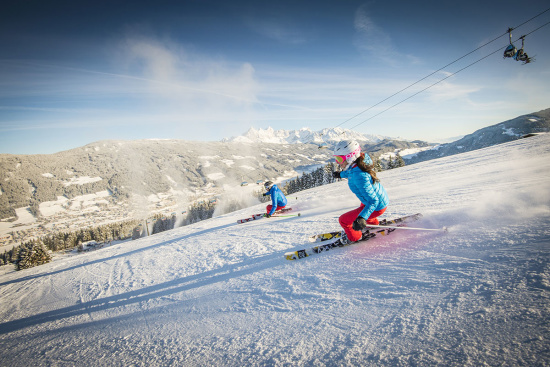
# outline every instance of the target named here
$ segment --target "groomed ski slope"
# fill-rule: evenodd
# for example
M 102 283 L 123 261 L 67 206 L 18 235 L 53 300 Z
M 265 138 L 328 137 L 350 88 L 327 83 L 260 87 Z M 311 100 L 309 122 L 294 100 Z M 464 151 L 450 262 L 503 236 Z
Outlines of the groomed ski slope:
M 58 259 L 49 264 L 0 276 L 0 342 L 2 366 L 442 366 L 549 366 L 550 266 L 550 135 L 542 135 L 459 155 L 413 165 L 379 174 L 392 202 L 384 217 L 390 218 L 420 212 L 425 216 L 413 226 L 426 228 L 449 227 L 448 234 L 405 231 L 297 261 L 284 260 L 284 252 L 308 246 L 307 235 L 337 229 L 337 216 L 359 204 L 345 181 L 290 195 L 288 204 L 302 213 L 301 217 L 263 219 L 245 224 L 236 224 L 236 220 L 262 210 L 263 204 L 185 227 L 73 257 Z

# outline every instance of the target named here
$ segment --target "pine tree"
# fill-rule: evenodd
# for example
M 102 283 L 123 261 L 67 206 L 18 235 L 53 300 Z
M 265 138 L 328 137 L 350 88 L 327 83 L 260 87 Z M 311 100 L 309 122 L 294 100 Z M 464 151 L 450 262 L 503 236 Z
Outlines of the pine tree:
M 9 252 L 9 257 L 10 255 L 9 262 L 13 263 L 16 263 L 17 261 L 18 256 L 19 252 L 20 246 L 14 246 Z
M 395 168 L 404 167 L 406 165 L 405 162 L 399 153 L 397 153 L 394 165 Z
M 379 172 L 383 171 L 383 168 L 381 162 L 379 158 L 377 158 L 374 163 L 374 168 L 375 172 Z
M 143 235 L 143 226 L 140 224 L 134 228 L 132 232 L 132 240 L 138 239 L 142 237 Z
M 389 171 L 390 168 L 391 169 L 395 168 L 394 165 L 394 163 L 391 155 L 389 156 L 388 167 L 387 165 Z
M 335 182 L 338 180 L 334 178 L 332 173 L 338 169 L 335 163 L 331 162 L 323 167 L 318 168 L 310 173 L 303 173 L 302 176 L 296 178 L 288 181 L 284 188 L 286 190 L 285 194 L 291 194 L 296 192 L 301 191 Z
M 41 240 L 33 240 L 26 243 L 20 247 L 17 262 L 17 270 L 20 270 L 29 268 L 50 262 L 52 258 L 47 249 L 44 245 Z

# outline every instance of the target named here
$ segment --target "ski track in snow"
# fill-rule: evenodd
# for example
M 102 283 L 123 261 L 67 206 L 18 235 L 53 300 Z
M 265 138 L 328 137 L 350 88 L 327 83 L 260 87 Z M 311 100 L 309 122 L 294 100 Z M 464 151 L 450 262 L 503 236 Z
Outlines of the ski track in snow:
M 550 364 L 549 339 L 550 255 L 550 135 L 543 135 L 380 173 L 391 200 L 385 219 L 420 212 L 425 216 L 413 226 L 429 228 L 449 227 L 449 233 L 398 231 L 386 236 L 296 261 L 284 260 L 284 252 L 312 246 L 307 240 L 308 235 L 338 229 L 337 216 L 359 205 L 345 181 L 289 195 L 289 205 L 303 216 L 265 219 L 237 225 L 236 220 L 264 210 L 263 204 L 184 227 L 72 257 L 55 259 L 52 263 L 0 276 L 0 345 L 4 351 L 1 365 L 94 366 L 421 366 L 545 366 Z

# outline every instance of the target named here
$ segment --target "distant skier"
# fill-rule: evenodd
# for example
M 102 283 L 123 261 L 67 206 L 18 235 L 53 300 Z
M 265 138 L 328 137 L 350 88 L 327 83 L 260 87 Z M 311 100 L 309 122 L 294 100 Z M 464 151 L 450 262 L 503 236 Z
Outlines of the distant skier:
M 512 39 L 512 33 L 513 28 L 508 28 L 507 32 L 509 33 L 509 44 L 504 52 L 504 58 L 512 58 L 517 61 L 521 61 L 524 64 L 530 63 L 534 61 L 534 57 L 529 57 L 524 50 L 524 46 L 526 34 L 520 37 L 522 41 L 522 47 L 518 50 L 514 44 L 513 46 Z
M 264 185 L 266 192 L 263 196 L 271 195 L 271 199 L 272 203 L 271 205 L 267 205 L 266 209 L 267 211 L 266 217 L 271 217 L 275 211 L 283 209 L 287 204 L 287 199 L 281 190 L 271 181 L 267 181 Z
M 339 221 L 345 233 L 342 237 L 342 243 L 359 241 L 362 237 L 362 231 L 370 225 L 379 225 L 378 217 L 384 213 L 389 203 L 389 199 L 386 191 L 377 178 L 373 163 L 370 157 L 361 152 L 361 146 L 355 141 L 347 140 L 338 142 L 334 150 L 334 156 L 342 171 L 333 173 L 334 178 L 347 178 L 349 187 L 361 202 L 360 207 L 344 214 L 340 216 Z
M 532 62 L 534 60 L 533 58 L 528 56 L 526 52 L 525 54 L 524 47 L 524 42 L 526 35 L 520 37 L 520 38 L 522 41 L 522 45 L 521 49 L 517 50 L 517 53 L 513 56 L 514 60 L 518 61 L 522 61 L 525 64 Z

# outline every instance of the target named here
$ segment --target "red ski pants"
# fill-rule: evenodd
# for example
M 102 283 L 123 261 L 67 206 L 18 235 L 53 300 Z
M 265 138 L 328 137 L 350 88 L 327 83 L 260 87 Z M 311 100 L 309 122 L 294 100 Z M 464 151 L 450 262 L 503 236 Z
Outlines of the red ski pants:
M 347 236 L 350 241 L 358 241 L 362 236 L 362 232 L 353 230 L 352 226 L 354 221 L 355 221 L 365 206 L 364 204 L 360 204 L 362 205 L 358 208 L 343 214 L 339 218 L 339 222 L 345 232 Z M 385 212 L 386 208 L 378 211 L 374 211 L 367 220 L 367 224 L 378 225 L 379 223 L 377 217 L 381 215 Z
M 270 213 L 272 208 L 272 205 L 267 205 L 266 210 L 267 208 L 267 213 Z M 280 210 L 282 209 L 286 207 L 284 206 L 277 206 L 276 211 Z

